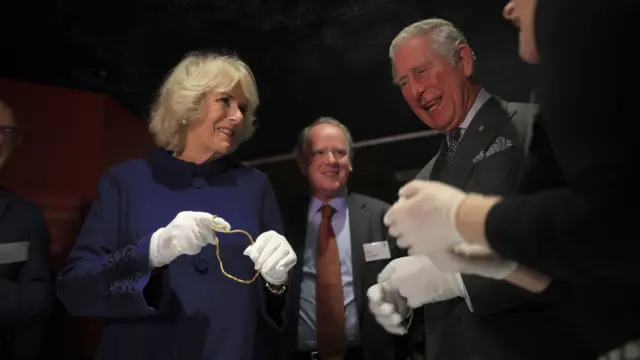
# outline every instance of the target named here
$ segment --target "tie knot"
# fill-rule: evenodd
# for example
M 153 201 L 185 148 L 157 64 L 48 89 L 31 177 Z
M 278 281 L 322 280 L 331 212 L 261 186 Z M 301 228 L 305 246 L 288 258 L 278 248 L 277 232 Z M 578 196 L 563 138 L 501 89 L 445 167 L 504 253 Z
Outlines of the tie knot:
M 325 219 L 331 219 L 333 215 L 334 215 L 336 211 L 335 208 L 330 205 L 326 204 L 325 204 L 321 206 L 320 210 L 322 214 L 322 218 Z

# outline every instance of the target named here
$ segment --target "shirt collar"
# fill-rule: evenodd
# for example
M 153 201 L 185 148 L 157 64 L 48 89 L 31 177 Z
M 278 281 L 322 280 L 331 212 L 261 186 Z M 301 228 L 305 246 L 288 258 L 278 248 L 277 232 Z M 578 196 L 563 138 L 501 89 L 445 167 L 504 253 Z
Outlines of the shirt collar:
M 489 92 L 483 88 L 481 88 L 477 95 L 475 100 L 472 106 L 466 116 L 464 120 L 459 126 L 463 131 L 467 129 L 475 116 L 479 110 L 484 104 L 491 96 Z
M 200 164 L 196 164 L 184 161 L 174 157 L 168 150 L 157 148 L 152 150 L 145 159 L 151 169 L 154 179 L 158 182 L 170 188 L 179 189 L 191 186 L 195 180 L 199 178 L 209 183 L 217 176 L 227 172 L 234 168 L 238 167 L 237 163 L 233 161 L 227 156 Z
M 329 201 L 328 204 L 332 206 L 336 211 L 336 213 L 340 213 L 346 211 L 347 207 L 347 200 L 346 196 L 347 192 L 345 188 L 344 190 L 340 191 L 340 194 Z M 320 200 L 317 197 L 313 196 L 309 207 L 308 217 L 310 218 L 320 211 L 320 207 L 325 204 Z

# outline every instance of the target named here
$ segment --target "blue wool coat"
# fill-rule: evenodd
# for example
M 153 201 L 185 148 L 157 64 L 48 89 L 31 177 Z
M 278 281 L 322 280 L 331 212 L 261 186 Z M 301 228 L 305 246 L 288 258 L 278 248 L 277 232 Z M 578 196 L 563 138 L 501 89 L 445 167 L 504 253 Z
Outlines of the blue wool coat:
M 262 277 L 252 284 L 244 284 L 233 281 L 222 274 L 213 245 L 206 245 L 198 255 L 182 255 L 166 266 L 152 271 L 149 267 L 149 253 L 150 237 L 158 228 L 166 226 L 181 211 L 202 211 L 221 216 L 231 224 L 232 228 L 246 230 L 255 238 L 264 231 L 274 230 L 282 234 L 281 218 L 270 183 L 264 174 L 254 169 L 237 163 L 226 157 L 200 165 L 184 162 L 173 157 L 166 150 L 156 149 L 147 157 L 126 162 L 109 170 L 99 182 L 97 195 L 65 267 L 58 276 L 57 294 L 71 314 L 77 316 L 104 317 L 106 321 L 96 359 L 101 360 L 183 359 L 196 360 L 262 360 L 270 358 L 270 333 L 283 327 L 286 301 L 277 299 L 265 289 Z M 254 275 L 253 262 L 242 254 L 250 240 L 242 234 L 223 234 L 219 236 L 223 263 L 227 272 L 242 279 L 249 279 Z

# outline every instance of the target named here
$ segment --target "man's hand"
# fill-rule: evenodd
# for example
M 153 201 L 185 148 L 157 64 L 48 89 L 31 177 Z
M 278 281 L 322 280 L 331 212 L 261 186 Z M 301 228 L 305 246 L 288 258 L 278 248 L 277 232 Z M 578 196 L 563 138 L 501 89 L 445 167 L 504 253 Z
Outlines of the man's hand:
M 385 284 L 388 288 L 396 289 L 401 297 L 407 299 L 407 305 L 412 308 L 416 308 L 425 304 L 443 301 L 458 297 L 464 296 L 465 292 L 463 283 L 458 273 L 443 273 L 434 265 L 428 257 L 421 255 L 414 255 L 393 260 L 388 264 L 378 276 L 378 284 Z
M 367 296 L 369 300 L 369 308 L 378 323 L 388 332 L 399 336 L 407 333 L 407 326 L 403 321 L 409 316 L 411 316 L 411 311 L 406 302 L 399 294 L 398 290 L 383 284 L 377 284 L 370 287 L 367 291 Z

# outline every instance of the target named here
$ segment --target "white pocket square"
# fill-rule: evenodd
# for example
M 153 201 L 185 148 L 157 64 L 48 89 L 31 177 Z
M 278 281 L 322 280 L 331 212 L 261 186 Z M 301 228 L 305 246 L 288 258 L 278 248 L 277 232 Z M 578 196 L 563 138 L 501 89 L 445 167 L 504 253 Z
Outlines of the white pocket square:
M 513 145 L 512 141 L 501 136 L 495 139 L 491 146 L 486 150 L 481 151 L 473 160 L 474 164 L 499 152 L 503 151 L 512 147 Z

